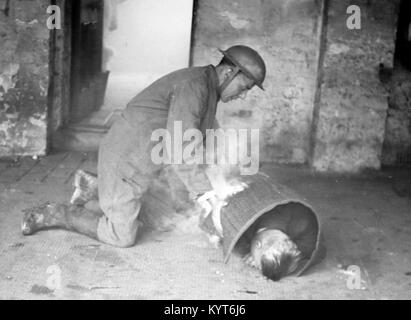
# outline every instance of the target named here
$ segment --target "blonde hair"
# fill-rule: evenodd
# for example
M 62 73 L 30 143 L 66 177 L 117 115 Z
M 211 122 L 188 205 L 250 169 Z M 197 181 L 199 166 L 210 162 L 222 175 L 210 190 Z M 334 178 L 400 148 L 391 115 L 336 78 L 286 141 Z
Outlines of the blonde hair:
M 257 236 L 261 242 L 266 242 L 261 244 L 261 252 L 260 263 L 262 274 L 266 277 L 274 281 L 277 281 L 286 276 L 295 272 L 302 258 L 302 254 L 295 243 L 284 233 L 279 230 L 261 229 L 257 234 Z M 271 240 L 272 241 L 264 241 L 264 237 Z

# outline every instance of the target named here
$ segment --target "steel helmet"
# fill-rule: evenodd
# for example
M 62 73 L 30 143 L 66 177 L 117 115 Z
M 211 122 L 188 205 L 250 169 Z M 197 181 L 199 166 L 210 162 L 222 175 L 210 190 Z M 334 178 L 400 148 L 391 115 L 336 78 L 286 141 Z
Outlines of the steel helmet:
M 227 59 L 235 65 L 249 78 L 254 80 L 257 86 L 264 90 L 262 85 L 266 75 L 266 67 L 264 61 L 260 55 L 253 49 L 247 46 L 241 45 L 237 45 L 231 47 L 225 51 L 220 49 L 219 50 L 224 56 Z

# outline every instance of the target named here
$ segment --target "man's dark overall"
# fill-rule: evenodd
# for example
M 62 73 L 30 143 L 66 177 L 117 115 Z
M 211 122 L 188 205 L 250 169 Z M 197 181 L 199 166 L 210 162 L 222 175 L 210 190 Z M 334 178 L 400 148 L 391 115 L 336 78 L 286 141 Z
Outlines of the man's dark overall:
M 174 121 L 181 121 L 183 132 L 188 129 L 199 129 L 205 138 L 206 130 L 214 127 L 216 108 L 219 97 L 218 78 L 214 67 L 210 66 L 190 68 L 177 71 L 167 75 L 155 82 L 140 93 L 131 101 L 101 143 L 99 151 L 98 170 L 99 204 L 105 215 L 99 220 L 97 234 L 100 241 L 117 246 L 130 246 L 134 244 L 136 238 L 138 226 L 138 217 L 143 196 L 152 181 L 164 166 L 154 164 L 151 158 L 152 149 L 158 142 L 150 140 L 154 129 L 167 129 L 173 137 Z M 183 164 L 174 166 L 176 172 L 187 188 L 193 194 L 199 194 L 213 189 L 200 166 Z

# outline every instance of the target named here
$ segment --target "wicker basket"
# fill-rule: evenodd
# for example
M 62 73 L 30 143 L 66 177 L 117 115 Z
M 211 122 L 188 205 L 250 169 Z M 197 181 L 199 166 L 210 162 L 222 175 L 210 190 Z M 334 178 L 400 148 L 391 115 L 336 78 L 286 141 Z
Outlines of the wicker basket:
M 235 250 L 240 254 L 245 254 L 243 246 L 244 242 L 244 237 L 252 228 L 259 219 L 265 215 L 276 215 L 276 208 L 290 204 L 298 204 L 305 207 L 305 211 L 309 212 L 308 217 L 311 221 L 316 237 L 314 240 L 315 247 L 307 259 L 301 263 L 295 274 L 298 276 L 302 275 L 309 267 L 318 262 L 325 256 L 325 248 L 323 245 L 320 221 L 314 209 L 302 200 L 299 196 L 289 189 L 281 185 L 275 184 L 268 177 L 261 174 L 242 178 L 249 184 L 248 188 L 229 199 L 227 206 L 223 208 L 221 215 L 221 220 L 224 232 L 223 244 L 224 258 L 226 264 Z M 203 229 L 212 232 L 212 220 L 208 218 L 204 223 Z M 293 223 L 299 223 L 295 221 Z

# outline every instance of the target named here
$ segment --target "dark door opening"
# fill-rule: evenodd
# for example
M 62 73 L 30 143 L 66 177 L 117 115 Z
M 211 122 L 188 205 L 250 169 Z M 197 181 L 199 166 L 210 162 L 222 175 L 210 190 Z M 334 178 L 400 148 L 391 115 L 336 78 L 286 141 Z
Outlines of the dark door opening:
M 400 6 L 398 24 L 397 37 L 396 42 L 395 63 L 396 65 L 400 64 L 406 68 L 411 71 L 411 5 L 410 1 L 402 0 Z
M 102 72 L 103 46 L 103 38 L 104 0 L 74 0 L 71 5 L 73 5 L 71 18 L 72 30 L 71 86 L 71 98 L 69 118 L 71 123 L 79 122 L 103 105 L 108 75 L 108 72 Z
M 130 1 L 100 0 L 53 0 L 64 9 L 64 29 L 54 33 L 54 43 L 51 47 L 56 58 L 53 64 L 54 84 L 55 88 L 50 108 L 54 126 L 51 136 L 53 148 L 86 151 L 98 149 L 98 144 L 115 119 L 116 111 L 124 109 L 129 101 L 141 90 L 164 74 L 188 66 L 190 47 L 190 32 L 192 28 L 192 0 L 179 1 L 178 9 L 173 1 L 160 2 L 148 0 Z M 167 58 L 158 63 L 159 59 L 164 57 L 164 47 L 167 48 Z M 177 23 L 177 29 L 168 27 Z M 154 31 L 148 34 L 146 30 Z
M 387 84 L 389 89 L 388 108 L 385 137 L 383 148 L 382 161 L 383 165 L 387 166 L 406 167 L 411 167 L 411 4 L 409 0 L 402 0 L 400 4 L 400 10 L 399 10 L 394 69 L 390 71 L 391 77 Z

